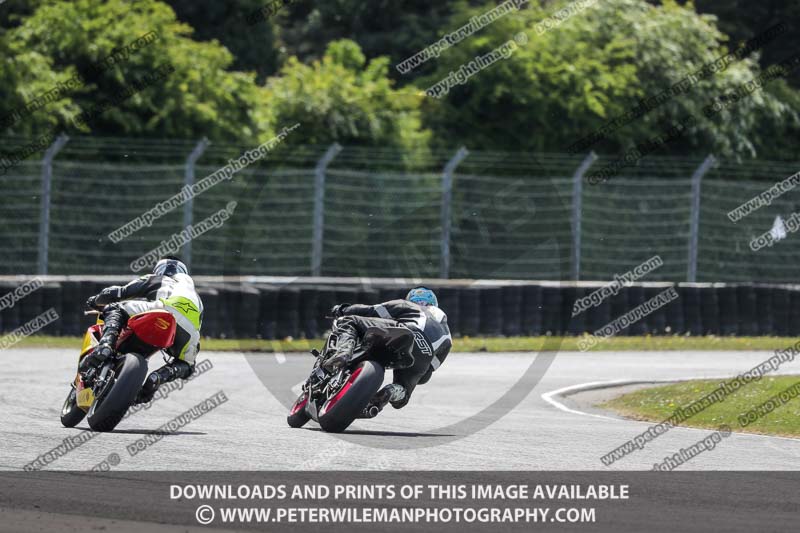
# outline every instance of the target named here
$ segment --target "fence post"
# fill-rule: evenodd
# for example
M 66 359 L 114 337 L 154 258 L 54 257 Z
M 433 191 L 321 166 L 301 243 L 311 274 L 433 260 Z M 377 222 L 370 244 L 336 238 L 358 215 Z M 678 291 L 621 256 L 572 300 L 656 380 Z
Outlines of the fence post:
M 334 143 L 328 149 L 324 155 L 317 164 L 315 170 L 315 182 L 314 201 L 312 242 L 311 261 L 311 275 L 318 278 L 321 274 L 322 255 L 323 249 L 324 223 L 324 201 L 325 191 L 326 169 L 342 148 L 338 143 Z
M 184 188 L 190 189 L 195 184 L 195 166 L 196 162 L 201 156 L 210 143 L 207 138 L 202 138 L 187 158 L 185 165 L 185 173 Z M 189 200 L 184 204 L 183 223 L 184 229 L 193 223 L 193 212 L 194 196 L 189 193 Z M 192 254 L 192 241 L 191 239 L 183 246 L 182 253 L 182 258 L 187 267 L 191 268 Z
M 440 279 L 449 279 L 451 258 L 450 257 L 451 219 L 452 190 L 453 180 L 453 173 L 458 165 L 468 156 L 469 152 L 463 145 L 449 161 L 444 168 L 442 180 L 442 195 L 441 218 L 442 233 L 440 267 Z
M 572 276 L 575 281 L 580 280 L 581 250 L 581 244 L 582 200 L 583 178 L 586 172 L 598 157 L 592 150 L 585 158 L 573 175 L 573 189 L 572 214 L 573 248 L 573 269 Z
M 68 142 L 69 138 L 66 134 L 61 134 L 46 151 L 42 163 L 42 186 L 40 202 L 40 222 L 38 242 L 38 258 L 37 273 L 45 276 L 48 272 L 49 242 L 50 210 L 51 202 L 52 161 L 64 145 Z
M 696 280 L 699 230 L 701 181 L 703 177 L 716 161 L 713 155 L 709 154 L 702 164 L 697 168 L 692 176 L 692 203 L 690 225 L 690 233 L 688 251 L 688 262 L 687 281 L 693 284 Z

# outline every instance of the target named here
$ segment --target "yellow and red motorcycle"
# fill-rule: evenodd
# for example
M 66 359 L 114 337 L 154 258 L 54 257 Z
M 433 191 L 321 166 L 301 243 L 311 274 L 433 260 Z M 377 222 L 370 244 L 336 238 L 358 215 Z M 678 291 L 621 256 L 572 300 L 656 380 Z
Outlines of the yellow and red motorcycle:
M 96 368 L 91 367 L 84 372 L 80 372 L 80 363 L 99 343 L 102 333 L 102 321 L 97 311 L 91 311 L 86 314 L 98 314 L 97 322 L 87 329 L 78 360 L 78 370 L 61 412 L 61 422 L 66 427 L 73 427 L 87 417 L 90 428 L 96 431 L 111 431 L 117 426 L 135 400 L 147 375 L 148 368 L 147 361 L 152 355 L 172 345 L 175 337 L 177 324 L 174 317 L 166 310 L 152 310 L 130 318 L 120 333 L 114 354 Z

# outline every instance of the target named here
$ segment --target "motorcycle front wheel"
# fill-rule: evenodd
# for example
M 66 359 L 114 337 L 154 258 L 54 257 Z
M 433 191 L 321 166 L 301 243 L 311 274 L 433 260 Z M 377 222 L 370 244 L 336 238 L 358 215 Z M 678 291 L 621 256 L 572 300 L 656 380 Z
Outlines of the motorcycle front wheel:
M 306 392 L 303 392 L 297 399 L 293 405 L 287 418 L 288 425 L 293 428 L 299 428 L 306 424 L 311 419 L 306 410 L 306 406 L 308 401 L 308 396 Z
M 77 406 L 77 395 L 75 387 L 73 385 L 63 405 L 61 413 L 61 422 L 64 427 L 71 428 L 75 426 L 83 420 L 87 413 Z

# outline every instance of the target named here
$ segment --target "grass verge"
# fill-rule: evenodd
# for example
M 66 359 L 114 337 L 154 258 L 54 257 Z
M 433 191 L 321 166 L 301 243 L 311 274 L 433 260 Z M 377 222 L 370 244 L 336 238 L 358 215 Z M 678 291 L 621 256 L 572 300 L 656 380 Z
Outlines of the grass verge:
M 763 378 L 745 385 L 722 401 L 714 404 L 685 421 L 680 425 L 700 428 L 717 429 L 722 425 L 727 425 L 734 431 L 794 437 L 800 437 L 800 400 L 796 396 L 800 389 L 800 376 L 776 376 Z M 720 380 L 696 380 L 647 388 L 628 393 L 599 405 L 632 419 L 661 422 L 668 418 L 680 407 L 685 407 L 719 387 Z M 757 411 L 748 418 L 745 414 L 788 389 L 793 392 L 784 395 L 785 402 L 778 400 L 771 404 L 775 410 L 766 409 Z
M 642 337 L 612 337 L 597 344 L 589 351 L 672 351 L 695 350 L 764 350 L 769 351 L 786 348 L 796 342 L 796 338 L 768 337 L 728 337 L 644 336 Z M 558 351 L 577 351 L 580 337 L 563 337 L 560 344 L 552 337 L 477 337 L 473 338 L 463 337 L 454 340 L 453 352 L 523 352 L 540 351 L 546 342 L 548 347 L 558 346 Z M 246 339 L 203 339 L 200 344 L 203 351 L 218 351 L 303 352 L 315 347 L 320 349 L 322 340 L 289 339 L 280 340 Z M 82 340 L 76 337 L 56 337 L 35 335 L 22 340 L 14 346 L 21 348 L 54 348 L 79 349 Z

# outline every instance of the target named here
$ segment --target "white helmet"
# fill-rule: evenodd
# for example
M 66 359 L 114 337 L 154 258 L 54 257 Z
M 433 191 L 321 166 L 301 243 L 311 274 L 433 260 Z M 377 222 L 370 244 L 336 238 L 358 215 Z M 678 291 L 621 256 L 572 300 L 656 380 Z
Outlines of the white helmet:
M 153 270 L 153 275 L 172 276 L 179 273 L 188 275 L 188 269 L 184 263 L 174 256 L 166 256 L 157 262 Z

